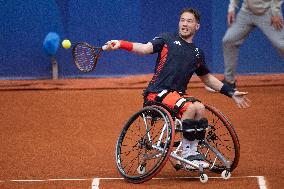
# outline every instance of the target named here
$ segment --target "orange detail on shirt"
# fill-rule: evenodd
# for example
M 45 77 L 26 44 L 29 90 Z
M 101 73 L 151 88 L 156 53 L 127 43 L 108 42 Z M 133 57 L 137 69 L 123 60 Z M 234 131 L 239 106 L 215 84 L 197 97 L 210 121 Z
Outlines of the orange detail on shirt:
M 165 64 L 167 59 L 168 52 L 168 48 L 166 44 L 165 44 L 161 52 L 160 59 L 160 60 L 155 71 L 155 73 L 151 81 L 149 82 L 151 83 L 155 82 L 157 78 Z

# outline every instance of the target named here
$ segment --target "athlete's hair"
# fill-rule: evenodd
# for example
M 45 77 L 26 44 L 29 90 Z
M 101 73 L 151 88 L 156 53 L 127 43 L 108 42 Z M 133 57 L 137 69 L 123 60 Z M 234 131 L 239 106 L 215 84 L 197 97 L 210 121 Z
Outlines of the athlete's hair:
M 186 8 L 182 10 L 180 14 L 180 17 L 183 13 L 188 12 L 194 15 L 195 18 L 198 24 L 200 21 L 200 14 L 196 9 L 190 8 Z

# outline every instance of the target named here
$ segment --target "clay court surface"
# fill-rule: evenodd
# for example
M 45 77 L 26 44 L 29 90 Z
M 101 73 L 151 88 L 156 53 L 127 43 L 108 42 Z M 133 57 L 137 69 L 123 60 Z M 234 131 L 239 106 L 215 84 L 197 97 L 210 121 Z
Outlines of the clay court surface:
M 108 189 L 112 188 L 137 189 L 143 188 L 160 189 L 181 189 L 185 188 L 206 189 L 221 188 L 278 189 L 283 188 L 284 182 L 283 146 L 284 128 L 284 75 L 251 76 L 243 76 L 238 78 L 240 90 L 249 92 L 249 97 L 252 101 L 252 106 L 246 110 L 238 109 L 232 100 L 220 94 L 207 92 L 195 77 L 189 87 L 189 92 L 204 102 L 215 106 L 227 116 L 233 124 L 240 140 L 241 150 L 241 156 L 239 164 L 229 180 L 222 180 L 218 174 L 209 174 L 209 181 L 205 184 L 200 183 L 197 172 L 176 171 L 168 163 L 156 177 L 148 182 L 137 185 L 124 182 L 116 169 L 114 152 L 117 138 L 123 125 L 132 114 L 140 109 L 142 105 L 142 91 L 151 76 L 143 76 L 123 78 L 95 79 L 77 79 L 25 81 L 0 81 L 0 189 L 7 189 L 29 188 L 36 189 L 40 188 L 81 189 L 85 188 Z

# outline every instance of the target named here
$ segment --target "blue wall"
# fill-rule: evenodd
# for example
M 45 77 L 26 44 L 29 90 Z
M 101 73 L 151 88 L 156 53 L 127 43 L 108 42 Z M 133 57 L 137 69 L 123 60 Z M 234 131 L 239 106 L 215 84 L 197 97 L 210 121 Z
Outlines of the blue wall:
M 213 73 L 223 73 L 223 62 L 221 41 L 226 29 L 226 13 L 228 1 L 206 0 L 89 0 L 0 0 L 0 48 L 0 79 L 34 79 L 51 78 L 51 69 L 50 58 L 43 54 L 42 43 L 47 33 L 51 31 L 56 32 L 60 35 L 61 39 L 68 38 L 74 43 L 78 41 L 86 41 L 95 45 L 102 45 L 109 39 L 123 39 L 140 42 L 146 42 L 160 33 L 167 31 L 172 32 L 177 31 L 178 22 L 180 10 L 186 7 L 193 7 L 199 9 L 202 15 L 201 28 L 195 38 L 195 43 L 205 51 L 206 60 Z M 76 69 L 72 62 L 71 49 L 67 50 L 60 48 L 56 56 L 59 66 L 59 78 L 80 77 L 95 77 L 150 73 L 153 71 L 156 55 L 141 56 L 123 51 L 104 52 L 95 72 L 83 74 Z M 256 32 L 252 33 L 241 48 L 240 64 L 237 70 L 241 73 L 269 73 L 284 72 L 284 63 L 268 41 L 260 31 L 256 30 Z

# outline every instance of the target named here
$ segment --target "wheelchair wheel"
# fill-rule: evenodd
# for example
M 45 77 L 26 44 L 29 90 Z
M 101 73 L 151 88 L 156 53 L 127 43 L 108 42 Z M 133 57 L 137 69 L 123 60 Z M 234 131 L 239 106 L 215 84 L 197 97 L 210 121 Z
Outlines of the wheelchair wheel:
M 159 173 L 169 158 L 173 145 L 174 139 L 174 126 L 172 118 L 167 110 L 159 106 L 147 106 L 142 109 L 133 115 L 131 117 L 125 125 L 121 132 L 116 145 L 116 162 L 118 170 L 126 181 L 134 183 L 141 183 L 149 180 Z
M 207 129 L 206 139 L 208 143 L 219 151 L 225 158 L 225 159 L 229 161 L 231 166 L 229 171 L 232 172 L 237 166 L 239 161 L 240 155 L 240 146 L 238 138 L 236 133 L 232 125 L 229 121 L 219 110 L 214 107 L 210 105 L 205 104 L 206 110 L 206 116 L 208 120 L 209 126 L 208 131 Z M 200 150 L 206 155 L 206 159 L 210 162 L 211 166 L 214 165 L 211 170 L 212 172 L 220 173 L 226 169 L 226 168 L 222 162 L 216 158 L 215 154 L 205 148 Z

